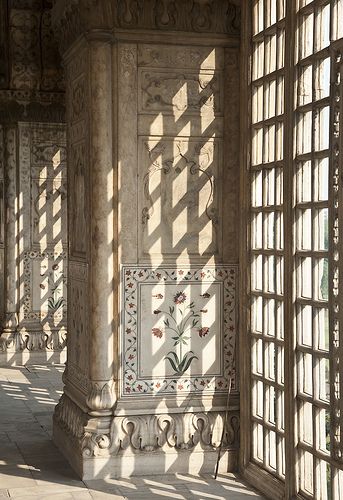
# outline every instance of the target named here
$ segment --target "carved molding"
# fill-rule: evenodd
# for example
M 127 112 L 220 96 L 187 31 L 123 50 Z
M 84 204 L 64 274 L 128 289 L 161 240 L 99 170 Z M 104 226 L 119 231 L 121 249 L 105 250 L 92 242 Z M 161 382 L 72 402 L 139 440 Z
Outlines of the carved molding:
M 235 411 L 230 411 L 226 420 L 224 412 L 213 411 L 209 412 L 162 414 L 107 417 L 92 418 L 81 410 L 70 398 L 64 394 L 56 407 L 54 417 L 54 424 L 64 431 L 75 444 L 84 457 L 91 458 L 102 456 L 114 456 L 124 452 L 139 453 L 147 453 L 159 450 L 167 453 L 173 450 L 181 452 L 198 449 L 214 451 L 219 447 L 224 425 L 225 429 L 223 443 L 223 449 L 237 449 L 239 441 L 239 414 Z
M 67 335 L 64 327 L 60 327 L 53 331 L 42 331 L 44 330 L 37 331 L 29 330 L 23 327 L 19 332 L 6 333 L 6 328 L 0 339 L 0 352 L 51 352 L 62 351 L 66 346 Z
M 240 10 L 238 6 L 228 0 L 119 0 L 115 3 L 111 0 L 57 0 L 53 9 L 52 21 L 61 43 L 62 50 L 66 50 L 80 35 L 93 30 L 110 32 L 114 29 L 134 29 L 189 32 L 194 33 L 222 34 L 234 36 L 239 36 L 240 16 Z
M 54 417 L 54 423 L 57 423 L 61 429 L 62 429 L 70 436 L 74 439 L 80 440 L 83 434 L 83 430 L 86 419 L 86 415 L 82 411 L 73 401 L 64 394 L 63 394 L 59 402 L 55 408 Z
M 151 452 L 159 449 L 166 450 L 173 448 L 180 450 L 190 450 L 198 446 L 204 449 L 216 449 L 220 444 L 225 418 L 224 412 L 203 412 L 201 413 L 184 413 L 153 415 L 144 415 L 125 417 L 117 417 L 113 419 L 111 431 L 111 444 L 109 450 L 112 454 L 128 449 L 134 451 Z M 224 448 L 236 448 L 238 443 L 239 419 L 237 413 L 230 413 L 229 417 L 226 422 L 223 443 Z
M 9 75 L 8 58 L 8 2 L 2 1 L 0 4 L 0 87 L 6 87 L 8 84 Z
M 89 381 L 87 376 L 80 369 L 77 365 L 71 362 L 69 358 L 68 359 L 65 371 L 63 375 L 63 381 L 66 386 L 69 382 L 80 390 L 82 393 L 87 394 L 89 389 Z M 70 335 L 68 341 L 70 341 Z

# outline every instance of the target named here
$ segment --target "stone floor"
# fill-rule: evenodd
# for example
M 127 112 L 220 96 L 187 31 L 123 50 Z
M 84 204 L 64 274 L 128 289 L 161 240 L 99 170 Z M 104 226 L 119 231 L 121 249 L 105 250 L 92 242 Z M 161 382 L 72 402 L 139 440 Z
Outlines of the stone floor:
M 63 371 L 63 365 L 33 365 L 24 367 L 0 367 L 0 500 L 7 498 L 19 500 L 62 500 L 66 499 L 83 500 L 121 499 L 152 500 L 172 498 L 177 499 L 232 500 L 263 499 L 232 474 L 220 475 L 216 481 L 210 476 L 196 476 L 178 474 L 170 476 L 154 476 L 135 479 L 80 481 L 51 441 L 52 427 L 52 412 L 62 392 L 61 376 Z

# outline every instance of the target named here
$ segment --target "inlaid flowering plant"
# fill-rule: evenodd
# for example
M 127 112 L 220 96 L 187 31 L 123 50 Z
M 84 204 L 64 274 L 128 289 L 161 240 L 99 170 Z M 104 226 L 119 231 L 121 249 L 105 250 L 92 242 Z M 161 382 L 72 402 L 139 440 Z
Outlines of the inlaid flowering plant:
M 152 335 L 160 339 L 165 335 L 170 334 L 174 342 L 173 346 L 175 349 L 168 352 L 164 359 L 168 361 L 174 371 L 174 375 L 181 376 L 187 371 L 194 359 L 199 359 L 192 350 L 189 350 L 189 345 L 192 333 L 197 333 L 201 339 L 210 333 L 210 327 L 202 325 L 201 315 L 207 313 L 207 309 L 195 310 L 194 300 L 187 305 L 187 294 L 183 291 L 177 291 L 173 298 L 173 304 L 169 306 L 169 311 L 161 309 L 157 309 L 153 311 L 155 315 L 165 314 L 166 319 L 163 320 L 163 327 L 156 327 L 152 328 Z M 158 294 L 153 297 L 162 300 L 164 295 Z M 210 294 L 206 293 L 201 296 L 205 298 L 210 297 Z M 180 314 L 178 321 L 177 317 L 177 310 Z M 187 348 L 187 352 L 183 351 Z

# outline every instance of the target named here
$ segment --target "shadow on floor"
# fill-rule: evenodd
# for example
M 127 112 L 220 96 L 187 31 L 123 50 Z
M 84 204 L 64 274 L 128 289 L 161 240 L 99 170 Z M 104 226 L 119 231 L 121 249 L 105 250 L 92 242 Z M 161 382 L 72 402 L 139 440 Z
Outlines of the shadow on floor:
M 61 500 L 68 499 L 81 500 L 92 499 L 96 500 L 121 499 L 153 500 L 171 498 L 183 500 L 193 499 L 216 500 L 224 500 L 263 499 L 232 474 L 220 475 L 215 481 L 210 475 L 198 476 L 178 474 L 159 476 L 150 476 L 119 480 L 111 479 L 103 480 L 81 481 L 71 468 L 66 460 L 52 442 L 52 417 L 54 408 L 62 392 L 62 375 L 65 365 L 30 365 L 22 367 L 0 367 L 0 500 L 7 498 L 18 500 Z

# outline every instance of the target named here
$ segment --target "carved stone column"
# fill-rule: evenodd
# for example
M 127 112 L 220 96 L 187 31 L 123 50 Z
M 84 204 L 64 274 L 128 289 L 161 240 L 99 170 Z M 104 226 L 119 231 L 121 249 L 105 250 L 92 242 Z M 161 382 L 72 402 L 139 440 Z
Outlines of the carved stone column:
M 213 471 L 222 432 L 225 452 L 221 464 L 223 471 L 236 467 L 239 422 L 238 391 L 234 358 L 237 299 L 238 228 L 237 219 L 239 169 L 238 161 L 239 103 L 238 62 L 239 9 L 228 1 L 140 0 L 102 0 L 72 1 L 57 0 L 54 9 L 54 25 L 61 43 L 67 79 L 69 252 L 68 309 L 68 350 L 64 392 L 54 414 L 54 440 L 81 476 L 87 478 L 152 473 Z M 227 419 L 225 413 L 229 382 L 233 387 Z

